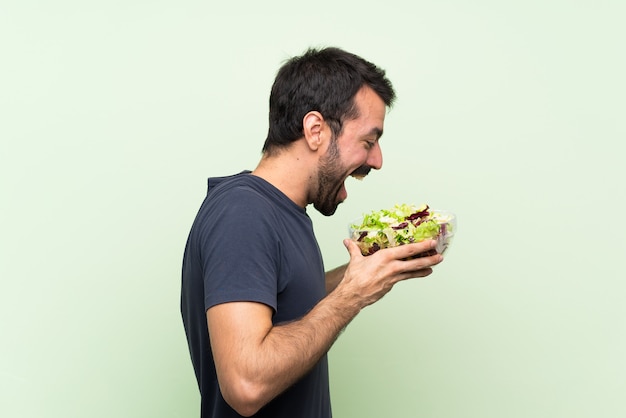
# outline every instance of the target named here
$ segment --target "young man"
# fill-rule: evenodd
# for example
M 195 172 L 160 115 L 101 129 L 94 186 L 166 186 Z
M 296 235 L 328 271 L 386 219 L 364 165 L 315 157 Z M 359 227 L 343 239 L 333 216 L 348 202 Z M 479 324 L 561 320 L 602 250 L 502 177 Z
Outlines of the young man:
M 395 93 L 383 70 L 355 55 L 336 48 L 312 49 L 290 60 L 279 70 L 270 95 L 269 131 L 258 166 L 252 172 L 246 171 L 229 177 L 209 179 L 208 194 L 197 215 L 187 242 L 183 263 L 181 309 L 191 355 L 202 398 L 201 417 L 237 417 L 241 416 L 298 418 L 303 417 L 327 418 L 332 416 L 328 384 L 327 352 L 339 334 L 361 309 L 377 301 L 400 280 L 430 275 L 431 267 L 442 261 L 441 255 L 411 257 L 432 250 L 435 243 L 430 241 L 382 250 L 365 258 L 353 242 L 344 240 L 350 258 L 348 264 L 326 273 L 306 207 L 311 204 L 324 215 L 332 215 L 347 195 L 344 182 L 349 175 L 362 176 L 383 165 L 379 143 L 387 108 L 393 103 Z

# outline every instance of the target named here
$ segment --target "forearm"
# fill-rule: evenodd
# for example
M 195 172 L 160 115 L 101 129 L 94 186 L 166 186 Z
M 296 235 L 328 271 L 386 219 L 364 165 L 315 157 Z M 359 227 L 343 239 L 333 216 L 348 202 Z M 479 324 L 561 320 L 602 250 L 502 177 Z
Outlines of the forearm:
M 363 256 L 354 261 L 349 269 L 345 264 L 326 273 L 327 296 L 321 301 L 306 315 L 297 321 L 272 327 L 264 339 L 264 361 L 255 363 L 260 367 L 254 372 L 261 376 L 264 368 L 271 369 L 267 376 L 270 381 L 277 384 L 276 395 L 301 377 L 328 351 L 340 333 L 360 311 L 386 294 L 397 281 L 413 277 L 422 277 L 431 273 L 429 266 L 442 260 L 439 255 L 419 260 L 401 261 L 405 254 L 413 255 L 407 247 L 396 251 L 400 256 L 394 256 L 393 252 L 387 252 L 371 259 L 372 263 L 367 262 Z M 430 249 L 435 243 L 423 243 L 413 248 L 413 253 L 421 253 L 423 248 Z M 388 261 L 381 260 L 384 256 Z
M 325 273 L 326 293 L 328 294 L 333 291 L 342 280 L 347 267 L 347 263 L 343 265 L 338 267 L 334 269 L 329 271 Z
M 273 327 L 265 339 L 267 364 L 273 363 L 271 381 L 280 383 L 276 389 L 277 394 L 305 375 L 328 351 L 341 333 L 353 318 L 357 315 L 361 308 L 347 298 L 342 295 L 331 293 L 314 307 L 309 313 L 299 320 Z M 284 381 L 280 376 L 285 376 Z

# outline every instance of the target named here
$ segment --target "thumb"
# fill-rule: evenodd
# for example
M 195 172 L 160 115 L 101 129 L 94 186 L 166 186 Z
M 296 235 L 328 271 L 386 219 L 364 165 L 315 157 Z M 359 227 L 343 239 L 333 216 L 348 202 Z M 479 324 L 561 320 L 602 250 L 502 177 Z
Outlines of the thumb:
M 350 239 L 347 238 L 343 240 L 343 243 L 350 255 L 350 259 L 356 256 L 363 256 L 359 247 L 355 242 Z

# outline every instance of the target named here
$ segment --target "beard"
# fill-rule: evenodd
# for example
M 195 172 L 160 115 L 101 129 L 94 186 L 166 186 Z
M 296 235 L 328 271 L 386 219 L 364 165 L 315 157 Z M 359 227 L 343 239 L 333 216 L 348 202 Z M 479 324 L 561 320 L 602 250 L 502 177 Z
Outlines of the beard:
M 345 169 L 341 162 L 337 139 L 333 138 L 325 155 L 322 157 L 318 171 L 318 183 L 317 192 L 312 201 L 314 207 L 324 216 L 330 216 L 334 214 L 339 204 L 343 202 L 338 196 L 344 185 L 344 181 L 349 175 L 353 175 L 363 177 L 369 173 L 371 167 L 364 165 L 359 167 L 351 173 Z

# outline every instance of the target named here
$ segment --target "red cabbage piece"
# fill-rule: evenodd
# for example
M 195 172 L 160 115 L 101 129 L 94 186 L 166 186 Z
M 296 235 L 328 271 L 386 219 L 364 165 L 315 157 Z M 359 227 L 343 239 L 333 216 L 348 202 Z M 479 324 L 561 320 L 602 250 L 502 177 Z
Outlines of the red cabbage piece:
M 396 226 L 392 226 L 392 229 L 395 230 L 400 230 L 406 228 L 408 226 L 408 222 L 403 222 Z
M 430 216 L 429 215 L 429 207 L 430 206 L 426 205 L 425 209 L 421 211 L 416 212 L 410 215 L 405 219 L 410 221 L 424 217 Z

